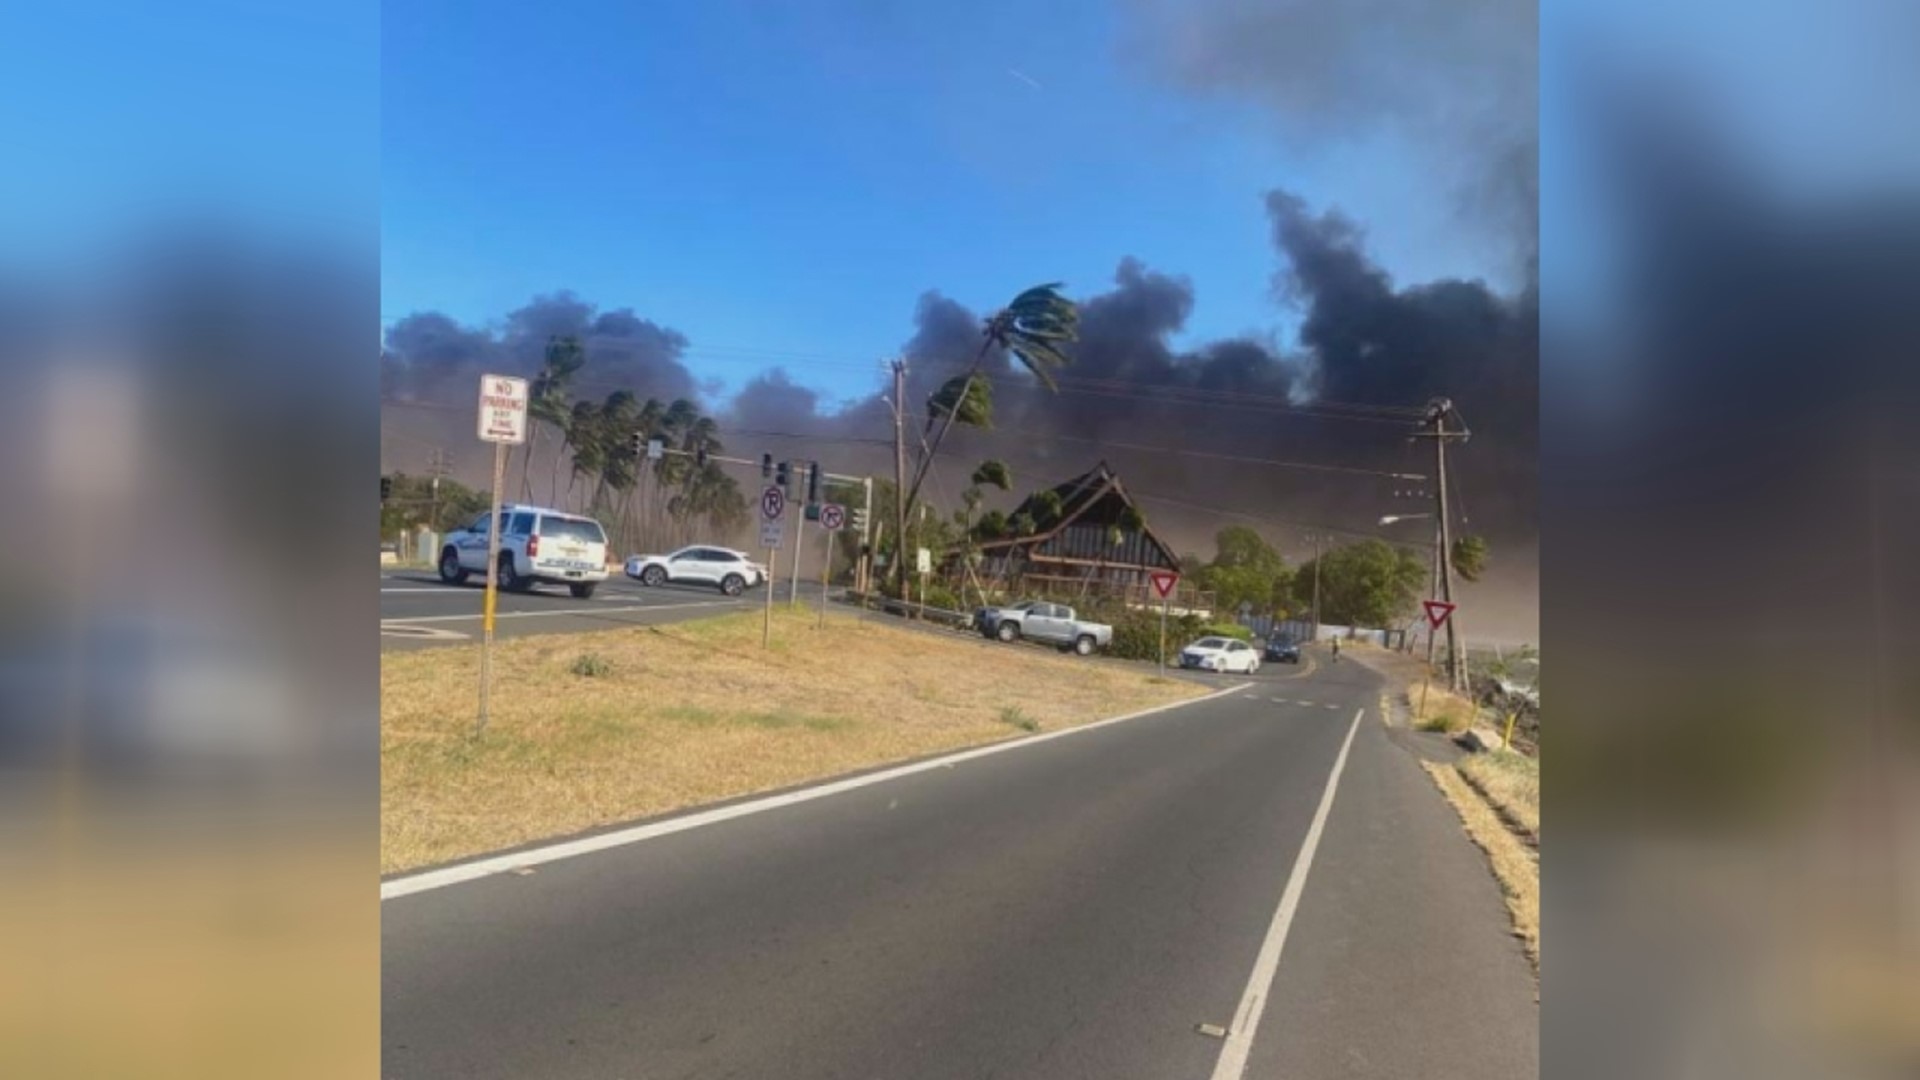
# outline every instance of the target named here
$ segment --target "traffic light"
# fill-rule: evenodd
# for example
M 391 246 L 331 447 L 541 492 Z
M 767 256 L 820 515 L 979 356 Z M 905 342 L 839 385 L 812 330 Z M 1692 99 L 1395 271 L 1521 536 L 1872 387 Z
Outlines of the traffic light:
M 634 456 L 637 458 L 644 456 L 646 449 L 647 438 L 640 432 L 635 432 L 631 438 L 631 446 Z
M 761 464 L 761 471 L 763 479 L 770 479 L 774 471 L 774 463 L 772 453 L 763 453 Z
M 784 491 L 791 491 L 791 462 L 783 461 L 777 464 L 775 483 Z
M 384 503 L 390 499 L 392 491 L 392 481 L 391 477 L 382 476 L 380 482 L 380 487 L 381 501 Z
M 709 458 L 708 448 L 703 445 L 696 448 L 696 459 L 697 467 L 701 470 L 705 470 L 708 464 Z
M 864 535 L 867 529 L 867 514 L 864 507 L 857 507 L 852 509 L 849 515 L 850 526 Z
M 807 504 L 816 506 L 820 501 L 820 485 L 821 471 L 818 461 L 808 462 L 808 473 Z

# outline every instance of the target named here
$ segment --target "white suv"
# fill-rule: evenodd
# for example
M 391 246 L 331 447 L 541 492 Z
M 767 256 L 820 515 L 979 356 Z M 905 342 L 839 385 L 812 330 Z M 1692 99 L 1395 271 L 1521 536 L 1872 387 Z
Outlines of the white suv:
M 607 537 L 601 525 L 591 518 L 547 508 L 515 505 L 503 507 L 498 579 L 501 589 L 523 592 L 539 583 L 566 584 L 574 598 L 591 598 L 598 583 L 607 579 Z M 443 581 L 453 584 L 464 582 L 469 574 L 485 574 L 488 543 L 488 513 L 482 513 L 471 524 L 447 535 L 439 560 L 439 572 Z
M 716 585 L 726 596 L 738 596 L 747 588 L 765 583 L 768 576 L 766 568 L 754 562 L 744 552 L 709 546 L 690 546 L 666 555 L 637 555 L 629 557 L 625 565 L 626 574 L 646 585 L 656 586 L 671 582 Z

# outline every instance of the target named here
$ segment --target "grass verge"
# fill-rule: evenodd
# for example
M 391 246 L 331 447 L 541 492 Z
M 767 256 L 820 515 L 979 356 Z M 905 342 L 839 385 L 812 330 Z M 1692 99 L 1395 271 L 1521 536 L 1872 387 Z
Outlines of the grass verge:
M 1540 832 L 1540 779 L 1538 759 L 1507 751 L 1471 754 L 1457 765 L 1461 775 L 1509 825 L 1537 848 Z
M 761 648 L 761 614 L 755 612 L 669 626 L 511 639 L 495 643 L 491 726 L 474 736 L 479 649 L 459 647 L 382 653 L 382 872 L 390 873 L 892 762 L 1062 728 L 1205 694 L 1206 688 L 1120 667 L 839 617 L 816 630 L 812 614 L 782 612 L 776 613 L 772 648 Z
M 1520 939 L 1537 976 L 1540 962 L 1540 876 L 1538 854 L 1512 830 L 1493 807 L 1478 794 L 1455 767 L 1424 761 L 1422 765 L 1463 821 L 1468 836 L 1484 851 L 1505 897 L 1516 937 Z

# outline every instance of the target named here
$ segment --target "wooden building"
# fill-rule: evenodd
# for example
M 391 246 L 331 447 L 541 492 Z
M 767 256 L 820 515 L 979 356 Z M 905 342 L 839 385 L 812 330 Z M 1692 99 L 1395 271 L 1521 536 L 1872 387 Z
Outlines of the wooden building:
M 1014 525 L 1009 536 L 975 542 L 977 584 L 1012 592 L 1045 592 L 1050 594 L 1107 595 L 1140 601 L 1150 594 L 1149 574 L 1163 570 L 1179 571 L 1177 555 L 1154 533 L 1115 472 L 1103 461 L 1087 472 L 1025 499 L 1006 519 Z M 957 551 L 949 565 L 961 571 Z

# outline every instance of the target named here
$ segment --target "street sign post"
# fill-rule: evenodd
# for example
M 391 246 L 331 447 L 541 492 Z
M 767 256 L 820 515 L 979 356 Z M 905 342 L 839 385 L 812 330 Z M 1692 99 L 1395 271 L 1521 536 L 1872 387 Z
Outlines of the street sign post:
M 762 543 L 768 549 L 766 595 L 763 617 L 763 648 L 770 648 L 771 616 L 774 585 L 772 577 L 777 565 L 777 550 L 781 539 L 782 521 L 786 507 L 786 495 L 784 489 L 776 483 L 764 487 L 760 500 L 760 507 L 762 519 Z
M 1171 596 L 1179 580 L 1179 574 L 1171 571 L 1161 570 L 1152 572 L 1149 576 L 1152 586 L 1163 602 L 1158 655 L 1161 669 L 1164 670 L 1166 665 L 1166 629 Z
M 1450 602 L 1429 599 L 1422 602 L 1426 618 L 1430 626 L 1430 643 L 1433 634 L 1446 624 L 1457 605 Z M 1419 706 L 1416 711 L 1416 722 L 1424 720 L 1426 703 L 1432 675 L 1430 660 L 1423 683 Z
M 495 447 L 487 547 L 486 583 L 483 597 L 482 642 L 478 712 L 476 734 L 484 731 L 489 719 L 490 693 L 490 655 L 494 634 L 497 599 L 502 497 L 507 449 L 526 441 L 529 393 L 526 379 L 510 376 L 482 375 L 477 414 L 477 436 L 481 441 L 493 443 Z

